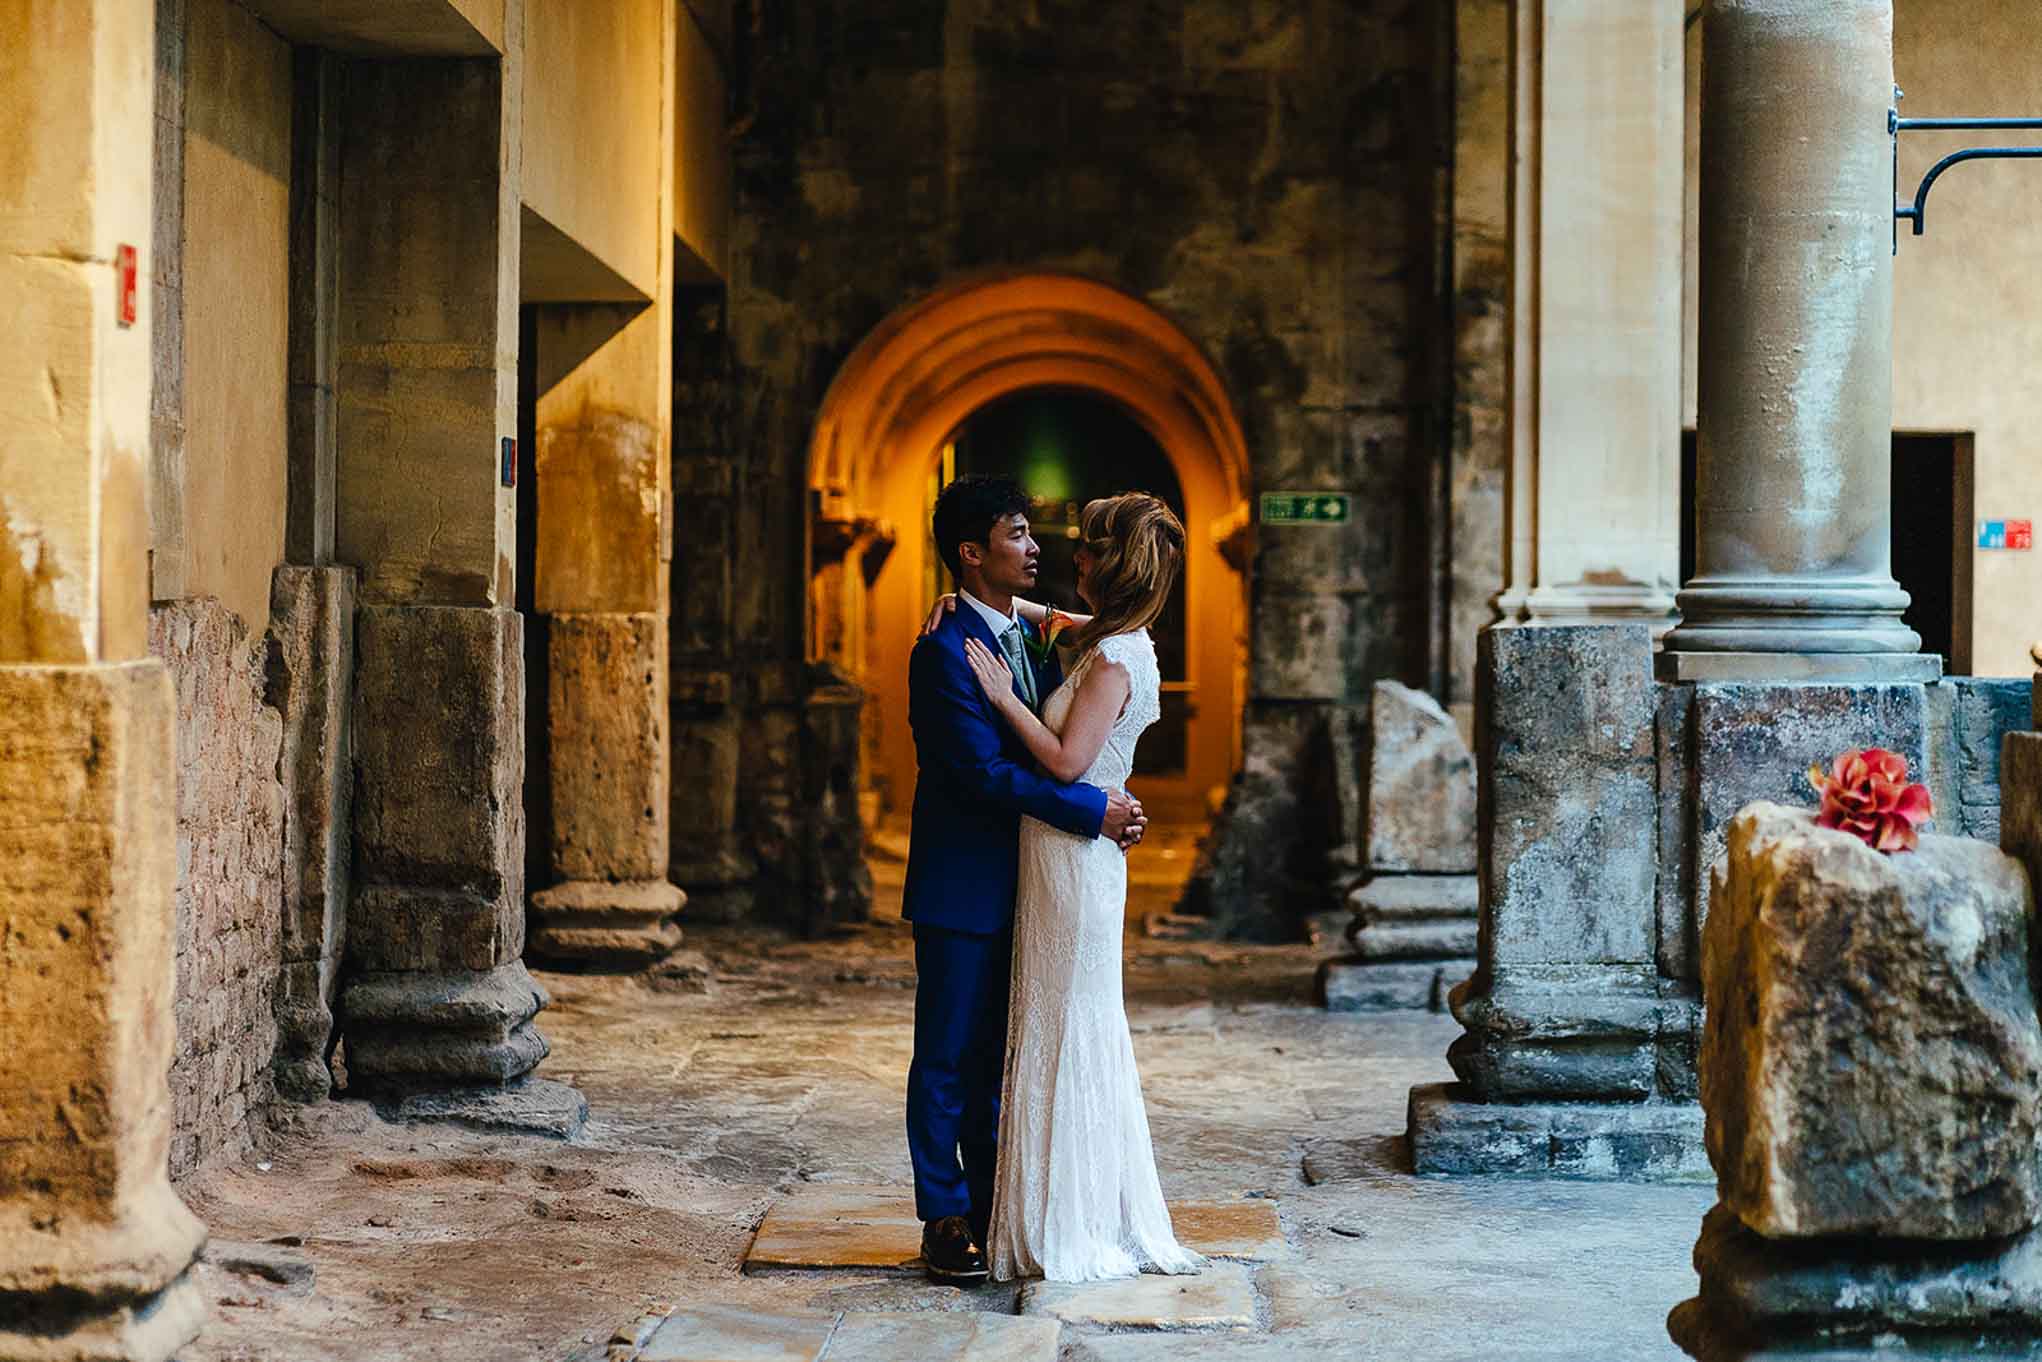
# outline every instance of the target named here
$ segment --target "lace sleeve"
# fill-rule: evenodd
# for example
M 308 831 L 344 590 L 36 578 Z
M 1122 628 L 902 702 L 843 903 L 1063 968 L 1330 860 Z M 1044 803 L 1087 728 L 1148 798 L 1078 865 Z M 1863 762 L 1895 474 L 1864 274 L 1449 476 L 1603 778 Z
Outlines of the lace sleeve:
M 1097 646 L 1100 655 L 1124 668 L 1130 679 L 1130 697 L 1119 726 L 1139 733 L 1161 717 L 1159 669 L 1152 640 L 1145 629 L 1102 639 Z

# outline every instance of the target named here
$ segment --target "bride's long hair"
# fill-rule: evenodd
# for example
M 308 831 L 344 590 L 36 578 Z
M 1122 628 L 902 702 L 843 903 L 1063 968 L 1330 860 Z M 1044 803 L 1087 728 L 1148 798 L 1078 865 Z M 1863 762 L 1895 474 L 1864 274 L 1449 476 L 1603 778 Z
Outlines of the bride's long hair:
M 1090 581 L 1095 615 L 1085 627 L 1072 633 L 1071 645 L 1081 651 L 1110 636 L 1146 628 L 1160 616 L 1183 563 L 1186 533 L 1179 519 L 1163 501 L 1145 492 L 1129 492 L 1088 502 L 1079 515 L 1080 538 L 1093 559 Z

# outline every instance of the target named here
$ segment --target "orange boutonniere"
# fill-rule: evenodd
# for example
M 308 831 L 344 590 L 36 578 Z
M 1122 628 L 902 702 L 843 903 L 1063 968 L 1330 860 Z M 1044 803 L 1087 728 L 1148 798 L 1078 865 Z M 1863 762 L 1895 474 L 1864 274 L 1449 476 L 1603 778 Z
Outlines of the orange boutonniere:
M 1817 825 L 1850 833 L 1882 853 L 1916 849 L 1919 825 L 1933 816 L 1932 798 L 1926 786 L 1908 781 L 1908 762 L 1897 753 L 1876 748 L 1846 752 L 1836 757 L 1826 774 L 1820 766 L 1810 767 L 1809 778 L 1822 800 Z
M 1038 663 L 1047 662 L 1062 635 L 1076 625 L 1072 617 L 1058 610 L 1050 609 L 1040 627 L 1023 635 Z

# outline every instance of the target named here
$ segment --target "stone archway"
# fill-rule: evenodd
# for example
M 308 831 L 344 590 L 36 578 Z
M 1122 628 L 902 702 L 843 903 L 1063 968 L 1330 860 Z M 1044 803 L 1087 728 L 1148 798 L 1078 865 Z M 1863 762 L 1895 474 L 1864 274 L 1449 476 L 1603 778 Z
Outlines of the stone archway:
M 1186 574 L 1191 593 L 1187 645 L 1191 720 L 1184 776 L 1145 784 L 1143 798 L 1167 817 L 1202 821 L 1239 763 L 1241 701 L 1245 691 L 1245 599 L 1236 550 L 1244 526 L 1251 472 L 1240 424 L 1219 375 L 1195 343 L 1155 307 L 1098 281 L 1054 273 L 1011 273 L 961 280 L 887 318 L 850 355 L 824 399 L 811 446 L 808 653 L 861 681 L 869 696 L 862 737 L 868 815 L 907 812 L 915 763 L 902 694 L 914 624 L 926 607 L 932 576 L 923 524 L 934 470 L 945 443 L 970 416 L 1001 398 L 1032 389 L 1078 389 L 1113 401 L 1148 431 L 1168 455 L 1182 483 L 1190 540 Z

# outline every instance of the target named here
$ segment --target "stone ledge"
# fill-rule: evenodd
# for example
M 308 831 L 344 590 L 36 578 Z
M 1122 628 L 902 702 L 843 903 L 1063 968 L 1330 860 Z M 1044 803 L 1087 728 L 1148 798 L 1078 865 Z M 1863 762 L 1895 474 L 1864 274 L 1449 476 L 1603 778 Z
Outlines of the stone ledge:
M 1486 1103 L 1475 1100 L 1471 1090 L 1457 1083 L 1413 1087 L 1409 1100 L 1408 1129 L 1413 1171 L 1426 1176 L 1495 1175 L 1607 1181 L 1712 1182 L 1715 1178 L 1705 1154 L 1703 1112 L 1698 1104 L 1661 1102 Z
M 1479 879 L 1475 874 L 1380 874 L 1349 892 L 1347 903 L 1361 926 L 1372 926 L 1380 923 L 1472 919 L 1479 914 Z

